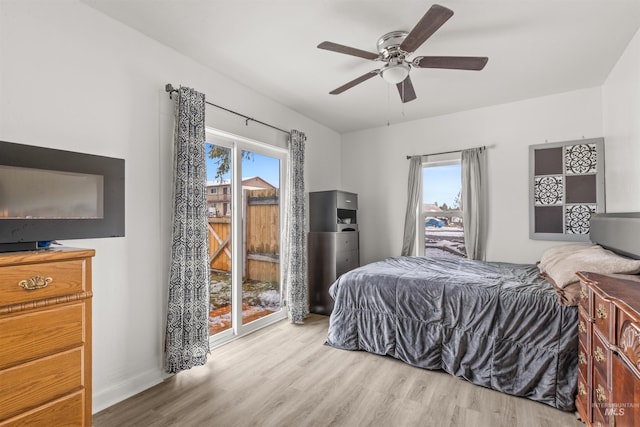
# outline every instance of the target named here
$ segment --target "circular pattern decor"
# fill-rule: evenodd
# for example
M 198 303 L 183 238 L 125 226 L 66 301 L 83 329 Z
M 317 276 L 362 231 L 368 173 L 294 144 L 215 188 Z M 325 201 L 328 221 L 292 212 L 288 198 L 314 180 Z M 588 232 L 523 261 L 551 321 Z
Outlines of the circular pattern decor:
M 534 190 L 535 205 L 558 205 L 562 204 L 563 198 L 563 180 L 562 176 L 546 176 L 542 177 L 535 177 Z
M 595 212 L 595 206 L 587 205 L 572 205 L 566 207 L 565 228 L 567 234 L 589 234 L 589 223 L 591 214 Z
M 595 173 L 597 164 L 597 153 L 595 144 L 580 144 L 576 145 L 566 146 L 565 151 L 565 169 L 567 174 L 578 174 Z

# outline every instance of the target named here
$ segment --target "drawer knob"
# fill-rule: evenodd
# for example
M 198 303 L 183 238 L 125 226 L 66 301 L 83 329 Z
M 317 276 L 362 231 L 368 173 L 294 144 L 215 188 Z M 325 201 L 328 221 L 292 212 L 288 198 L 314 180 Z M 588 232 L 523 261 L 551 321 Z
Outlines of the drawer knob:
M 583 396 L 587 394 L 586 389 L 583 383 L 581 382 L 579 382 L 578 385 L 578 394 L 581 396 Z
M 586 356 L 584 352 L 580 351 L 579 356 L 579 362 L 581 365 L 585 365 L 587 364 L 587 360 Z
M 584 300 L 588 299 L 588 294 L 585 288 L 581 287 L 580 292 L 580 296 L 582 300 Z
M 34 290 L 41 289 L 46 287 L 53 282 L 53 278 L 49 277 L 38 276 L 34 276 L 26 280 L 22 280 L 17 284 L 21 287 L 26 290 Z
M 599 402 L 605 402 L 606 400 L 606 396 L 604 388 L 599 384 L 596 389 L 596 397 Z
M 607 317 L 607 311 L 604 305 L 602 304 L 598 304 L 597 313 L 597 317 L 600 319 L 606 319 Z
M 586 326 L 584 322 L 581 319 L 578 326 L 579 332 L 583 334 L 587 332 Z
M 596 362 L 601 363 L 605 360 L 605 356 L 603 351 L 601 347 L 597 346 L 596 345 L 596 349 L 594 351 L 593 355 Z

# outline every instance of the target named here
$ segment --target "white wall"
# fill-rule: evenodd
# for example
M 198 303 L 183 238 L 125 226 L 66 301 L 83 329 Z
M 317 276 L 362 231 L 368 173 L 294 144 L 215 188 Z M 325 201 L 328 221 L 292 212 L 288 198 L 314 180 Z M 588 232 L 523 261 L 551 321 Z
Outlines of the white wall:
M 425 154 L 487 145 L 488 151 L 490 217 L 487 253 L 488 260 L 535 263 L 544 249 L 558 242 L 529 240 L 528 185 L 528 145 L 602 136 L 601 88 L 592 88 L 410 122 L 343 135 L 342 187 L 359 194 L 359 216 L 362 262 L 369 262 L 400 254 L 406 201 L 408 165 L 407 155 Z
M 216 73 L 124 26 L 75 0 L 46 1 L 1 0 L 0 8 L 0 140 L 65 149 L 126 159 L 126 237 L 65 242 L 72 245 L 97 249 L 94 261 L 93 363 L 94 412 L 162 380 L 162 352 L 168 251 L 171 145 L 173 122 L 173 103 L 164 91 L 165 83 L 189 86 L 206 93 L 208 100 L 285 129 L 297 128 L 307 134 L 307 186 L 309 190 L 340 187 L 340 159 L 331 153 L 339 153 L 340 135 Z M 284 138 L 278 133 L 227 114 L 208 107 L 206 123 L 230 132 L 280 145 Z
M 640 30 L 631 41 L 608 77 L 602 89 L 603 93 L 603 121 L 605 140 L 606 169 L 605 174 L 607 191 L 606 196 L 607 212 L 625 212 L 640 211 L 640 169 L 637 164 L 640 157 Z

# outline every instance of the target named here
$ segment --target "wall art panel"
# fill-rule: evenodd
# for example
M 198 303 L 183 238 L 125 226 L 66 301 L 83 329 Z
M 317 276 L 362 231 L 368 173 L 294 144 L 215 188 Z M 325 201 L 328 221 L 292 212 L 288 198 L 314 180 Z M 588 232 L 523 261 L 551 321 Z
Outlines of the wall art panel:
M 544 240 L 589 241 L 589 221 L 593 213 L 605 212 L 604 183 L 604 138 L 589 139 L 530 145 L 530 239 Z

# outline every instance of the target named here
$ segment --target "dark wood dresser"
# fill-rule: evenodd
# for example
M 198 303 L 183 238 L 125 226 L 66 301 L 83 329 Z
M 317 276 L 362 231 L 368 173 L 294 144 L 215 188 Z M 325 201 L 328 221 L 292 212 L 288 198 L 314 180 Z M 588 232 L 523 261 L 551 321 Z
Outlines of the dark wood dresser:
M 640 426 L 640 277 L 628 275 L 606 275 L 584 272 L 578 272 L 581 283 L 581 299 L 579 307 L 579 373 L 576 405 L 581 418 L 589 426 Z

